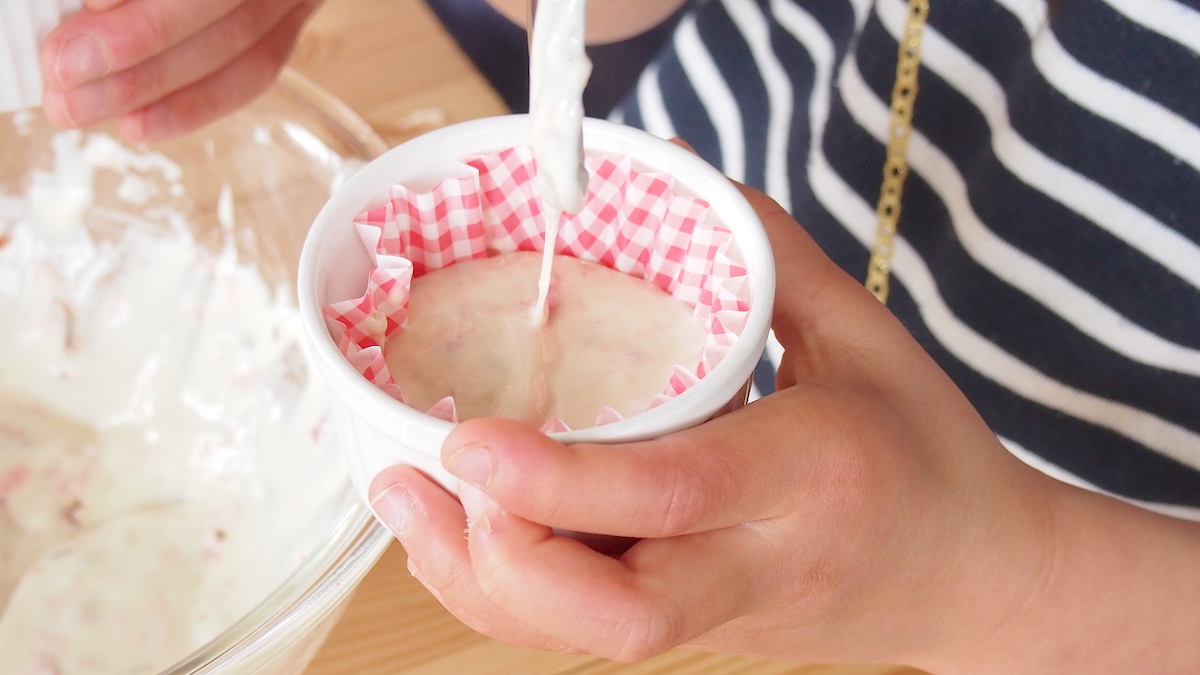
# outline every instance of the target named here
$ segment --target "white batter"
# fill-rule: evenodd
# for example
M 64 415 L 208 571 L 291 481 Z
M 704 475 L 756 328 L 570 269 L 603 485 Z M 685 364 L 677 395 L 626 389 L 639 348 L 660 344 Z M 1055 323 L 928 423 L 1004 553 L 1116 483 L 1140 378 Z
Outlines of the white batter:
M 533 151 L 538 169 L 538 181 L 542 196 L 546 226 L 545 249 L 538 283 L 539 295 L 531 313 L 536 322 L 544 321 L 553 260 L 560 223 L 564 213 L 576 213 L 583 207 L 589 177 L 583 164 L 582 123 L 585 112 L 581 98 L 593 67 L 585 52 L 585 26 L 586 0 L 539 0 L 533 28 L 530 53 L 530 111 Z
M 0 674 L 155 674 L 207 642 L 261 602 L 329 534 L 336 512 L 329 504 L 344 493 L 345 475 L 326 428 L 326 405 L 300 349 L 298 313 L 285 290 L 269 288 L 255 268 L 240 262 L 230 246 L 214 253 L 197 244 L 176 207 L 184 200 L 178 167 L 159 155 L 132 153 L 107 136 L 65 132 L 56 136 L 57 170 L 34 174 L 25 194 L 0 194 Z M 101 176 L 131 208 L 126 212 L 92 204 Z M 222 220 L 233 220 L 232 201 Z
M 694 369 L 698 364 L 705 334 L 700 324 L 692 318 L 692 308 L 645 281 L 568 256 L 556 256 L 546 324 L 540 325 L 529 321 L 529 309 L 537 298 L 535 282 L 541 269 L 539 253 L 519 252 L 458 263 L 413 280 L 407 329 L 390 339 L 384 348 L 389 370 L 414 406 L 424 412 L 446 396 L 453 396 L 460 420 L 491 416 L 509 417 L 537 426 L 558 418 L 574 429 L 594 427 L 599 412 L 607 405 L 625 418 L 645 410 L 653 397 L 663 392 L 675 364 Z

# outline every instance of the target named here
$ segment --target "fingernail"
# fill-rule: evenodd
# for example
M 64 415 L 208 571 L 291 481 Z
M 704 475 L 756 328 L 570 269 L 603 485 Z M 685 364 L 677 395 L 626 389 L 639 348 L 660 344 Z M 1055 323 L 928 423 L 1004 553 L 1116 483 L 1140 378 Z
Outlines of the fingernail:
M 55 71 L 62 85 L 68 87 L 93 80 L 108 74 L 111 67 L 106 52 L 92 35 L 80 35 L 67 41 L 60 50 L 55 66 Z
M 459 497 L 467 516 L 468 524 L 474 523 L 487 504 L 489 499 L 484 492 L 470 483 L 460 482 L 458 488 Z
M 392 485 L 377 495 L 371 502 L 371 506 L 380 520 L 391 530 L 396 537 L 402 537 L 408 532 L 413 520 L 415 506 L 406 488 L 398 483 Z
M 104 118 L 108 115 L 109 101 L 109 85 L 104 81 L 87 84 L 68 91 L 64 94 L 63 109 L 75 125 L 85 125 Z
M 457 451 L 449 457 L 446 464 L 449 471 L 461 479 L 481 488 L 489 488 L 494 461 L 494 454 L 489 447 L 478 445 L 467 445 Z

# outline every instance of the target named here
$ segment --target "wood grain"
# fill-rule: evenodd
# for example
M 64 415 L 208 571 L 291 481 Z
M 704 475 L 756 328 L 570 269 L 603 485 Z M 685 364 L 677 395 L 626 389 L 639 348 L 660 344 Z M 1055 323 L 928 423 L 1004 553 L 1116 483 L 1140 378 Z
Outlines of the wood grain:
M 638 664 L 622 665 L 594 657 L 573 656 L 515 648 L 476 634 L 455 619 L 407 572 L 404 549 L 394 544 L 361 585 L 339 623 L 305 675 L 695 675 L 922 675 L 915 670 L 890 666 L 817 666 L 788 664 L 677 649 Z M 327 0 L 301 37 L 290 64 L 349 105 L 393 145 L 443 125 L 507 112 L 503 103 L 440 26 L 422 0 Z
M 327 0 L 300 38 L 290 64 L 351 106 L 392 145 L 439 126 L 509 112 L 500 98 L 473 67 L 422 0 Z

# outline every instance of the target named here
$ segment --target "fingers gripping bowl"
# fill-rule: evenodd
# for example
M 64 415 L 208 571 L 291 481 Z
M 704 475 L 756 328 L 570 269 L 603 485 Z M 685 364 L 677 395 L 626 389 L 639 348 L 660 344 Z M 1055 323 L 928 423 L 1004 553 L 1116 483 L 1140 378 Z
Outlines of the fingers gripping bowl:
M 351 477 L 364 499 L 371 479 L 383 468 L 396 464 L 413 465 L 453 490 L 456 482 L 440 465 L 440 446 L 454 423 L 403 405 L 365 377 L 343 356 L 336 327 L 325 315 L 326 307 L 362 296 L 364 283 L 375 264 L 355 228 L 355 217 L 386 202 L 390 189 L 398 184 L 417 192 L 432 191 L 440 182 L 458 175 L 464 161 L 531 143 L 528 117 L 515 115 L 472 121 L 432 132 L 389 151 L 350 179 L 320 212 L 302 251 L 298 289 L 304 333 L 314 360 L 329 390 L 334 427 L 345 450 Z M 774 296 L 774 265 L 769 243 L 758 216 L 731 182 L 708 164 L 682 148 L 635 129 L 589 118 L 584 124 L 584 144 L 587 155 L 629 158 L 635 171 L 668 175 L 677 194 L 705 201 L 710 209 L 704 218 L 731 231 L 730 255 L 744 267 L 749 309 L 739 321 L 739 335 L 713 369 L 681 393 L 648 410 L 608 424 L 551 434 L 562 442 L 623 442 L 651 438 L 696 425 L 745 400 L 750 378 L 766 343 Z

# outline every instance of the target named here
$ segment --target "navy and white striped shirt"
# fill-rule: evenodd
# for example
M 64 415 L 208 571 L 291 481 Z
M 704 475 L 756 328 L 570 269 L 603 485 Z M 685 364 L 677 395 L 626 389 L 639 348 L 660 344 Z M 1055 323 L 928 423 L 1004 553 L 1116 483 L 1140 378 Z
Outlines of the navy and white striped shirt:
M 1200 519 L 1200 0 L 933 0 L 923 44 L 923 60 L 889 306 L 957 383 L 1012 452 L 1053 475 L 1130 499 L 1171 514 Z M 665 137 L 679 135 L 728 175 L 765 191 L 791 210 L 832 258 L 855 276 L 863 278 L 874 233 L 897 48 L 907 18 L 904 0 L 711 0 L 699 3 L 679 24 L 669 45 L 643 74 L 634 93 L 612 116 Z

